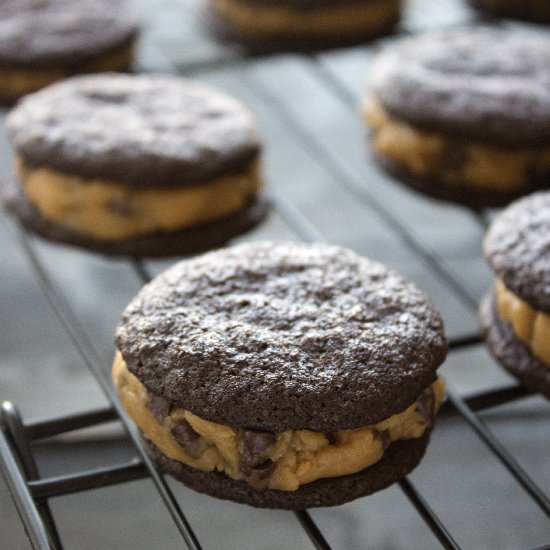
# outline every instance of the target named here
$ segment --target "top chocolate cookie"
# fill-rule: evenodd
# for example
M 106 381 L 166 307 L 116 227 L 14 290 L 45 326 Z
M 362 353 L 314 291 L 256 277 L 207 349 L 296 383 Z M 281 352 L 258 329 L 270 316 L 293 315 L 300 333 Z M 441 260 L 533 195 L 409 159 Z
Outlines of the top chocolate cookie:
M 484 252 L 491 266 L 506 287 L 536 310 L 550 313 L 550 192 L 541 192 L 529 196 L 511 205 L 493 222 L 484 242 Z
M 134 38 L 137 31 L 136 21 L 129 10 L 127 2 L 120 0 L 1 0 L 0 5 L 0 65 L 7 66 L 49 67 L 70 66 L 78 65 L 109 51 L 128 45 Z
M 447 354 L 441 317 L 420 291 L 396 273 L 379 264 L 337 246 L 282 243 L 253 243 L 214 252 L 176 265 L 143 288 L 124 313 L 116 334 L 116 343 L 128 367 L 151 392 L 206 419 L 224 424 L 278 432 L 290 429 L 328 430 L 363 427 L 378 422 L 409 407 L 436 378 L 435 371 Z
M 550 38 L 521 31 L 479 28 L 475 29 L 448 31 L 407 39 L 389 47 L 381 56 L 373 69 L 372 85 L 376 96 L 389 113 L 418 127 L 476 140 L 510 147 L 546 145 L 550 142 Z
M 259 154 L 259 140 L 254 117 L 241 103 L 203 84 L 167 76 L 137 76 L 117 74 L 108 74 L 73 78 L 26 97 L 8 117 L 7 128 L 16 151 L 28 165 L 45 165 L 52 169 L 83 177 L 117 181 L 136 186 L 163 186 L 193 184 L 239 171 Z

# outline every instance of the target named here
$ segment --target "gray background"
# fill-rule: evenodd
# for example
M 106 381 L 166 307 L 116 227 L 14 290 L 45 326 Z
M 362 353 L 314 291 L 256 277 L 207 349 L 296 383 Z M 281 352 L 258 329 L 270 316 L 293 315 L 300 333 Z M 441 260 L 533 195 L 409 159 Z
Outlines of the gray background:
M 201 28 L 199 0 L 151 0 L 138 3 L 144 23 L 137 64 L 139 72 L 178 72 L 208 81 L 243 99 L 257 113 L 266 144 L 265 173 L 268 186 L 288 208 L 300 210 L 319 237 L 349 247 L 400 270 L 429 294 L 444 314 L 449 337 L 469 334 L 477 329 L 476 304 L 491 284 L 491 276 L 479 251 L 484 229 L 470 211 L 430 201 L 399 186 L 378 172 L 366 154 L 365 134 L 359 115 L 359 102 L 366 88 L 371 58 L 379 44 L 329 52 L 315 56 L 285 55 L 245 60 L 235 51 L 216 45 Z M 47 305 L 19 243 L 13 222 L 0 212 L 1 299 L 0 338 L 0 398 L 16 402 L 26 419 L 81 411 L 107 403 Z M 467 548 L 508 549 L 535 547 L 550 542 L 550 527 L 544 516 L 462 420 L 446 420 L 438 425 L 424 461 L 411 477 L 460 544 Z M 52 500 L 52 507 L 67 549 L 96 549 L 178 548 L 183 545 L 150 481 L 141 481 Z M 35 246 L 49 273 L 64 292 L 90 336 L 107 372 L 113 353 L 112 334 L 120 312 L 141 285 L 128 262 L 110 260 L 84 252 L 36 241 Z M 313 516 L 334 548 L 418 549 L 437 548 L 438 543 L 398 487 L 337 508 L 312 511 Z M 310 544 L 291 513 L 256 510 L 199 495 L 171 482 L 186 514 L 206 548 L 310 548 Z M 549 405 L 535 396 L 482 415 L 509 451 L 545 490 L 550 490 Z M 134 456 L 117 423 L 74 434 L 37 446 L 42 474 L 66 473 L 85 467 L 114 464 Z M 451 355 L 442 370 L 449 381 L 463 393 L 510 384 L 511 380 L 492 360 L 481 345 Z M 474 14 L 458 0 L 410 0 L 402 30 L 412 32 L 474 22 Z M 28 549 L 29 545 L 4 486 L 0 479 L 0 549 Z M 284 216 L 277 213 L 245 239 L 295 239 L 299 238 Z M 0 132 L 0 174 L 9 174 L 11 158 L 4 134 Z M 172 261 L 147 263 L 155 273 Z

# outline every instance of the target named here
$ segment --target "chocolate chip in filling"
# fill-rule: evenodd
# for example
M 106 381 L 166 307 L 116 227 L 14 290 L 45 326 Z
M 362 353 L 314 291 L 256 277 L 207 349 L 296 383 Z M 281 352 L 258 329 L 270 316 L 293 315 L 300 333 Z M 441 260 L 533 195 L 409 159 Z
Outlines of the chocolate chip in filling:
M 202 454 L 203 448 L 200 435 L 196 433 L 187 421 L 183 420 L 171 428 L 171 433 L 177 442 L 185 451 L 189 455 L 193 458 L 198 458 Z
M 445 147 L 444 164 L 443 168 L 452 173 L 461 174 L 464 170 L 464 168 L 469 159 L 469 154 L 467 146 L 463 143 L 459 143 L 455 141 L 452 141 Z
M 165 417 L 170 413 L 170 409 L 171 407 L 167 400 L 161 397 L 151 394 L 150 399 L 147 405 L 148 408 L 151 413 L 159 423 L 163 422 Z
M 127 201 L 117 198 L 113 198 L 108 202 L 107 206 L 109 210 L 115 214 L 125 218 L 131 218 L 134 214 L 133 210 L 129 205 Z
M 435 416 L 435 409 L 434 411 L 435 402 L 433 390 L 431 388 L 424 392 L 418 401 L 416 405 L 416 409 L 422 417 L 426 424 L 431 424 Z
M 243 443 L 241 453 L 241 463 L 251 467 L 256 467 L 261 465 L 270 458 L 269 454 L 276 441 L 276 437 L 274 433 L 248 430 L 244 430 L 243 435 Z
M 275 465 L 270 458 L 269 455 L 276 441 L 276 435 L 270 432 L 263 432 L 248 430 L 244 430 L 243 435 L 241 452 L 240 469 L 248 483 L 255 485 L 267 479 L 274 470 Z
M 249 484 L 253 486 L 257 486 L 261 484 L 270 477 L 275 468 L 275 463 L 268 459 L 263 463 L 257 466 L 253 467 L 246 466 L 241 464 L 241 471 L 245 477 L 245 479 Z
M 377 430 L 376 433 L 376 437 L 381 441 L 383 450 L 385 451 L 389 446 L 391 443 L 391 439 L 389 430 Z

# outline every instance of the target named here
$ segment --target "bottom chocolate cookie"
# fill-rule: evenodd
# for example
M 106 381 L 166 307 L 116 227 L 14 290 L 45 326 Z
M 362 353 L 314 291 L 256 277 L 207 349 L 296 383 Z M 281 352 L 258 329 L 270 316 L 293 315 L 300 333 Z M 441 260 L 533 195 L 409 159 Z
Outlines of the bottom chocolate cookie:
M 179 231 L 158 233 L 117 241 L 104 241 L 92 238 L 47 220 L 43 215 L 27 201 L 19 186 L 12 182 L 3 191 L 4 204 L 8 210 L 15 214 L 27 229 L 49 240 L 88 249 L 105 255 L 139 257 L 161 257 L 191 255 L 222 246 L 231 239 L 251 229 L 262 221 L 268 214 L 271 202 L 264 196 L 256 196 L 238 213 L 215 222 Z
M 300 52 L 304 53 L 332 49 L 361 44 L 391 34 L 399 22 L 399 17 L 396 17 L 387 23 L 369 32 L 356 33 L 352 34 L 340 33 L 318 37 L 314 36 L 307 37 L 287 35 L 279 37 L 248 33 L 243 32 L 224 19 L 211 8 L 206 5 L 201 15 L 204 26 L 219 42 L 241 46 L 250 55 L 262 55 L 279 52 Z
M 484 14 L 489 17 L 504 17 L 527 21 L 550 24 L 550 3 L 546 0 L 469 0 L 470 5 Z
M 511 325 L 499 319 L 493 290 L 484 300 L 480 309 L 480 317 L 487 345 L 491 353 L 503 367 L 524 384 L 530 390 L 541 394 L 550 399 L 550 368 L 536 358 L 524 344 L 515 337 Z
M 302 486 L 296 491 L 264 490 L 257 490 L 243 481 L 238 481 L 218 472 L 206 472 L 194 469 L 164 456 L 155 445 L 144 438 L 146 446 L 155 461 L 164 472 L 168 473 L 192 489 L 218 498 L 230 500 L 257 507 L 299 510 L 315 507 L 335 506 L 376 492 L 388 487 L 409 473 L 417 466 L 424 454 L 431 434 L 427 431 L 421 438 L 395 442 L 386 450 L 382 459 L 375 464 L 355 474 L 334 478 L 321 479 Z
M 447 183 L 430 178 L 422 178 L 404 169 L 388 159 L 372 153 L 378 165 L 395 180 L 425 195 L 438 200 L 457 203 L 475 210 L 486 208 L 505 206 L 514 200 L 539 189 L 548 188 L 548 182 L 520 188 L 512 192 L 495 191 L 478 189 L 471 186 L 450 185 Z

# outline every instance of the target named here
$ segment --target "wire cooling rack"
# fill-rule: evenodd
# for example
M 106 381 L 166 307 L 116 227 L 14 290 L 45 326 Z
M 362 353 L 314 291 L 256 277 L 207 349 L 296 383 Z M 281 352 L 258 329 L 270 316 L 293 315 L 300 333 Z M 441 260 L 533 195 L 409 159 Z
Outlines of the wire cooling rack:
M 34 239 L 15 221 L 16 237 L 53 312 L 71 340 L 85 367 L 91 372 L 107 399 L 109 406 L 25 423 L 14 404 L 5 401 L 1 408 L 0 467 L 32 547 L 40 550 L 65 548 L 48 501 L 52 498 L 147 478 L 153 482 L 187 549 L 201 549 L 201 542 L 174 493 L 145 451 L 138 432 L 117 400 L 114 389 L 97 350 L 67 295 L 63 292 L 36 249 Z M 470 310 L 476 310 L 477 304 L 465 287 L 436 257 L 387 202 L 368 189 L 357 184 L 303 128 L 296 113 L 296 106 L 285 103 L 269 85 L 269 80 L 250 82 L 255 92 L 301 141 L 323 170 L 332 174 L 341 183 L 343 191 L 352 195 L 367 219 L 373 211 L 396 235 L 410 253 Z M 121 423 L 138 457 L 129 461 L 53 477 L 40 477 L 32 445 L 41 440 L 114 421 Z M 439 425 L 459 416 L 521 487 L 546 518 L 550 518 L 550 500 L 541 488 L 510 453 L 478 413 L 528 397 L 530 393 L 521 385 L 514 384 L 464 396 L 450 386 L 438 418 Z M 398 482 L 404 498 L 409 500 L 441 546 L 448 549 L 460 548 L 454 536 L 422 493 L 408 477 Z M 275 212 L 297 239 L 305 241 L 325 241 L 322 230 L 280 190 L 271 188 Z M 223 71 L 228 65 L 249 63 L 221 49 L 207 59 L 177 63 L 157 49 L 148 52 L 155 61 L 153 68 L 181 74 L 203 74 L 212 68 Z M 321 94 L 323 88 L 348 106 L 357 99 L 345 84 L 345 77 L 338 79 L 326 64 L 316 56 L 307 56 L 298 62 L 308 64 L 308 71 L 314 74 Z M 460 22 L 467 17 L 451 2 L 419 2 L 409 16 L 410 26 L 428 21 L 433 25 L 433 16 Z M 306 509 L 294 515 L 316 549 L 331 549 L 321 526 L 317 525 Z M 481 343 L 481 335 L 476 331 L 450 340 L 450 355 Z M 140 259 L 128 258 L 128 262 L 143 284 L 151 279 L 149 265 Z M 487 224 L 487 213 L 472 212 L 472 218 L 483 230 Z M 262 60 L 253 60 L 255 65 L 261 68 Z M 368 57 L 370 49 L 359 53 Z M 348 55 L 345 50 L 337 55 Z

